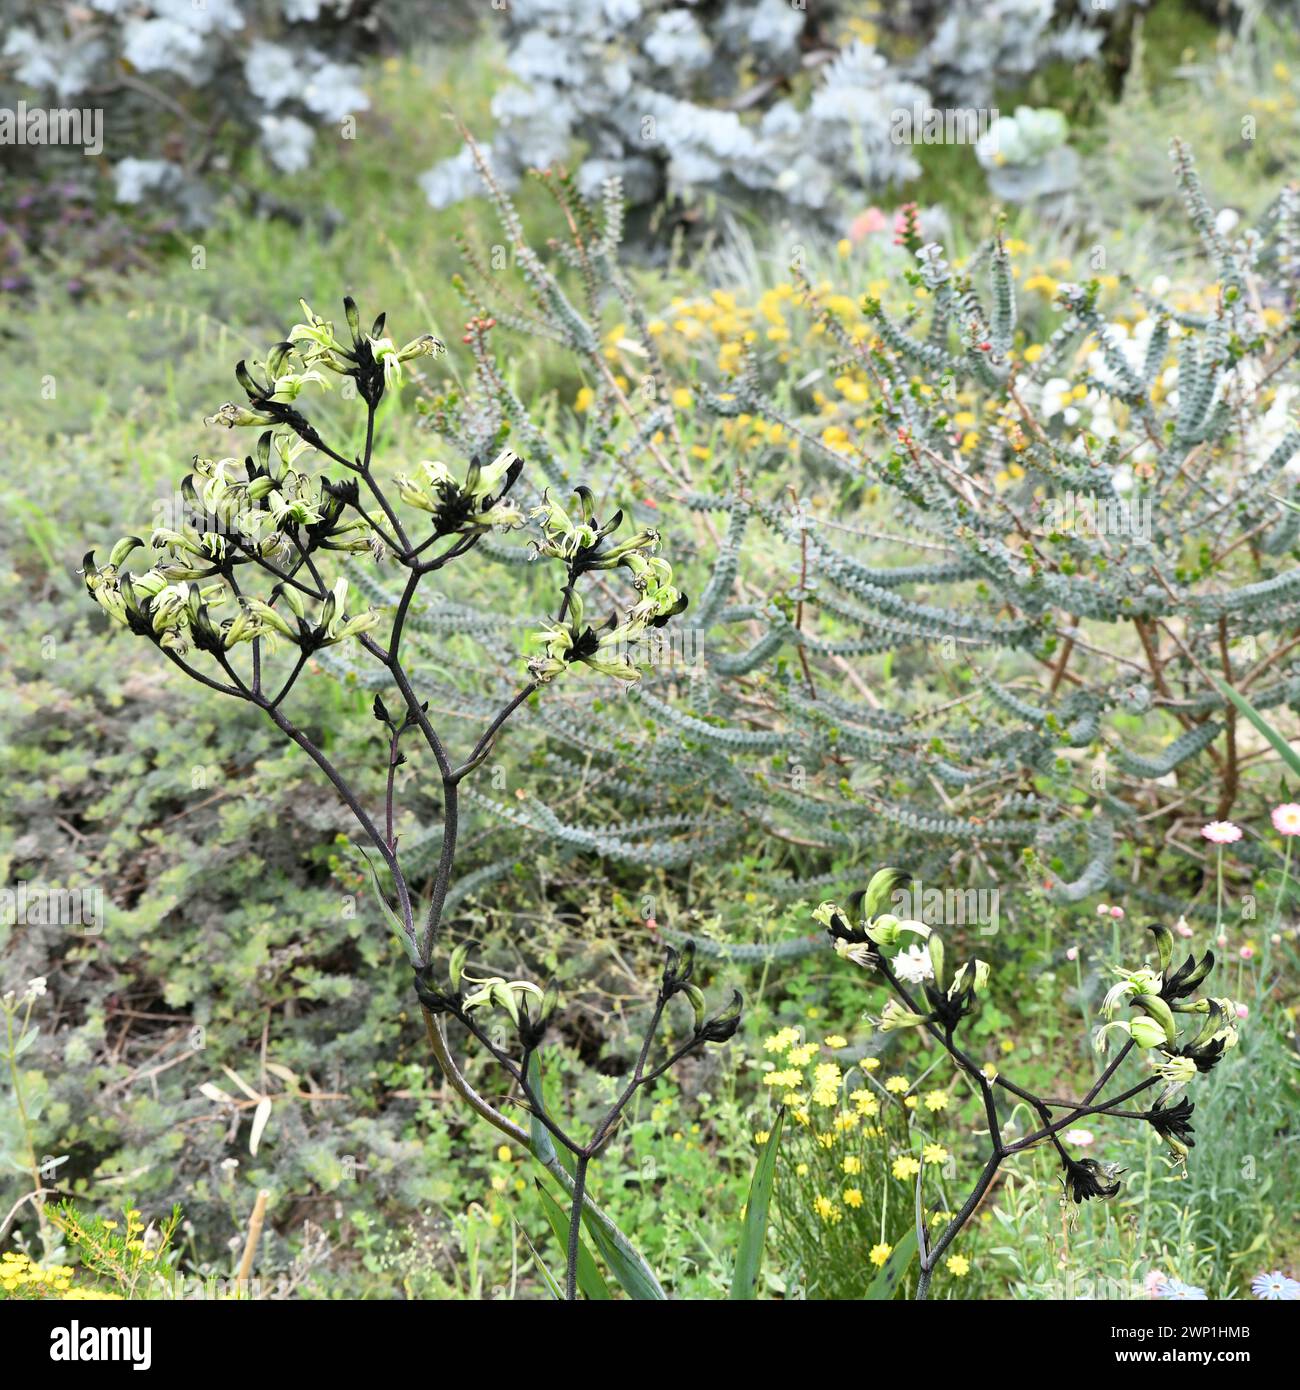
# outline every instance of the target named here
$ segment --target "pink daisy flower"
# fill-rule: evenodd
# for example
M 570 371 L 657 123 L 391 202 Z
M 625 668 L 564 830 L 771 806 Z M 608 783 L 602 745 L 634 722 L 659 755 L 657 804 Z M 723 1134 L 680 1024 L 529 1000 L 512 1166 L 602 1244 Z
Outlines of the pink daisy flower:
M 1178 936 L 1185 938 L 1189 938 L 1193 936 L 1193 930 L 1186 920 L 1185 916 L 1180 916 L 1175 925 L 1174 930 Z
M 873 205 L 853 219 L 849 231 L 850 239 L 856 244 L 867 236 L 884 230 L 888 225 L 888 220 L 884 212 Z
M 1275 830 L 1283 836 L 1295 836 L 1300 835 L 1300 804 L 1292 803 L 1285 803 L 1274 808 L 1271 813 L 1272 824 Z
M 1216 821 L 1208 824 L 1201 829 L 1202 836 L 1213 843 L 1220 844 L 1234 843 L 1242 838 L 1241 828 L 1229 821 Z

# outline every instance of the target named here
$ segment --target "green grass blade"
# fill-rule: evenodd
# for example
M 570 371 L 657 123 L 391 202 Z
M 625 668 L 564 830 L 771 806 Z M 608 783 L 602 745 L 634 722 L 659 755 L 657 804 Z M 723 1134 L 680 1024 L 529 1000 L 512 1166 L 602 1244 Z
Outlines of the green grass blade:
M 527 1232 L 517 1220 L 515 1226 L 525 1243 L 545 1284 L 553 1299 L 564 1302 L 564 1293 L 550 1272 L 536 1247 Z
M 758 1159 L 751 1183 L 739 1248 L 737 1252 L 730 1297 L 734 1300 L 751 1300 L 756 1298 L 758 1278 L 767 1233 L 769 1208 L 784 1113 L 782 1109 Z
M 1246 698 L 1217 677 L 1211 676 L 1217 687 L 1267 740 L 1278 753 L 1292 773 L 1300 777 L 1300 755 L 1281 734 Z
M 597 1301 L 611 1301 L 611 1294 L 585 1242 L 579 1236 L 577 1268 L 577 1281 L 579 1289 L 587 1299 Z M 570 1228 L 570 1217 L 541 1182 L 535 1178 L 535 1186 L 542 1204 L 544 1212 L 560 1244 L 561 1249 L 567 1253 Z

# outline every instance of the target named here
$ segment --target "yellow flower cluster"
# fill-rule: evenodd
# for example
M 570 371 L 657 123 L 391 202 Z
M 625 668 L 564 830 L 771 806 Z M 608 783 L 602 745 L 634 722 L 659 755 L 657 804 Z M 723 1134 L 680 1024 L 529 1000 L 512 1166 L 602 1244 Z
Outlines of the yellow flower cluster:
M 822 1194 L 818 1194 L 814 1200 L 813 1207 L 815 1212 L 825 1224 L 836 1224 L 843 1218 L 843 1213 L 838 1205 Z
M 73 1285 L 74 1269 L 65 1265 L 42 1266 L 32 1261 L 26 1254 L 9 1251 L 0 1256 L 0 1290 L 6 1296 L 16 1294 L 21 1297 L 40 1299 L 121 1301 L 123 1295 L 113 1292 L 104 1292 L 90 1287 Z
M 740 374 L 747 353 L 792 366 L 800 377 L 804 367 L 823 363 L 830 348 L 837 364 L 833 375 L 809 372 L 811 413 L 804 398 L 791 409 L 804 419 L 787 423 L 743 413 L 702 425 L 695 413 L 700 393 L 680 383 L 669 392 L 689 457 L 706 462 L 718 455 L 777 447 L 797 455 L 802 441 L 810 438 L 849 461 L 872 447 L 880 423 L 871 408 L 878 386 L 867 368 L 834 344 L 824 314 L 837 321 L 849 340 L 871 352 L 882 346 L 873 321 L 863 312 L 863 297 L 889 303 L 891 316 L 905 323 L 931 292 L 897 278 L 850 284 L 850 292 L 840 292 L 829 279 L 813 284 L 810 296 L 789 280 L 777 283 L 746 303 L 736 292 L 720 288 L 699 296 L 673 298 L 664 313 L 645 326 L 658 351 L 677 369 L 702 367 L 728 378 Z M 992 476 L 999 491 L 1012 487 L 1027 476 L 1016 456 L 1030 447 L 1032 436 L 1013 401 L 992 408 L 979 390 L 957 391 L 950 419 L 952 446 L 965 455 L 975 454 L 993 435 L 1009 455 Z M 1053 302 L 1067 280 L 1096 280 L 1106 292 L 1120 288 L 1116 275 L 1092 273 L 1063 258 L 1033 260 L 1033 247 L 1016 237 L 1005 242 L 1023 299 L 1038 295 L 1039 308 Z M 605 332 L 600 349 L 620 390 L 627 391 L 629 378 L 644 378 L 646 349 L 622 322 Z M 1173 285 L 1162 297 L 1171 308 L 1186 312 L 1213 312 L 1222 290 L 1218 285 L 1187 291 Z M 1092 426 L 1096 395 L 1080 384 L 1059 400 L 1059 411 L 1071 410 L 1083 430 Z M 1091 336 L 1053 370 L 1065 377 L 1082 375 L 1099 344 Z M 1153 312 L 1140 300 L 1107 309 L 1107 317 L 1121 329 L 1130 329 Z M 1044 343 L 1020 341 L 1009 353 L 1012 361 L 1033 364 L 1043 360 Z M 915 375 L 906 385 L 918 399 L 936 394 L 934 385 Z M 1112 401 L 1107 429 L 1127 424 L 1128 407 Z M 1157 404 L 1170 389 L 1166 371 L 1157 372 L 1150 390 Z M 584 386 L 573 403 L 579 413 L 592 409 L 596 393 Z M 1270 305 L 1262 311 L 1266 325 L 1276 330 L 1285 317 Z M 847 264 L 856 253 L 852 241 L 841 242 L 839 256 Z M 965 261 L 954 257 L 953 270 L 961 271 Z M 662 431 L 652 438 L 656 447 L 665 441 Z M 1177 365 L 1173 350 L 1163 366 Z
M 824 1108 L 834 1107 L 838 1102 L 840 1087 L 843 1078 L 839 1066 L 833 1062 L 818 1065 L 815 1069 L 812 1096 L 813 1103 Z
M 70 1266 L 57 1265 L 46 1268 L 32 1262 L 27 1255 L 16 1252 L 5 1252 L 0 1258 L 0 1286 L 7 1294 L 25 1286 L 35 1292 L 62 1293 L 70 1288 L 74 1271 Z
M 879 1113 L 879 1101 L 871 1091 L 860 1088 L 849 1093 L 849 1099 L 855 1107 L 857 1114 L 864 1117 L 873 1117 Z

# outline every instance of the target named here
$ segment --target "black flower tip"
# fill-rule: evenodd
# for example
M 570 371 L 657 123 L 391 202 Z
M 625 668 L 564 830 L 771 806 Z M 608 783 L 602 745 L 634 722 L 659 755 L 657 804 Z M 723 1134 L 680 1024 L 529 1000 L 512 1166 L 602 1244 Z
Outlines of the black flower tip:
M 354 479 L 346 479 L 339 481 L 335 481 L 328 478 L 322 478 L 321 483 L 322 490 L 341 503 L 357 506 L 360 502 L 359 485 Z
M 694 967 L 696 946 L 694 940 L 687 938 L 680 951 L 670 945 L 667 949 L 661 992 L 662 997 L 665 1001 L 685 988 L 690 982 Z
M 864 929 L 853 927 L 845 914 L 839 911 L 833 911 L 826 920 L 827 931 L 832 940 L 842 940 L 851 944 L 860 944 L 869 942 Z
M 1191 954 L 1177 970 L 1171 972 L 1166 968 L 1160 995 L 1168 1002 L 1190 996 L 1207 976 L 1214 965 L 1215 959 L 1213 952 L 1208 949 L 1198 963 Z
M 1090 1158 L 1079 1160 L 1066 1159 L 1064 1183 L 1066 1190 L 1077 1205 L 1094 1198 L 1107 1199 L 1117 1195 L 1121 1185 L 1119 1178 L 1125 1170 L 1112 1163 L 1103 1163 Z
M 532 1008 L 526 998 L 519 1002 L 518 1036 L 525 1051 L 535 1051 L 541 1044 L 548 1030 L 549 1022 L 558 1004 L 558 989 L 555 982 L 550 982 L 542 998 Z
M 741 1021 L 743 1006 L 743 997 L 739 990 L 733 990 L 732 1000 L 725 1010 L 705 1022 L 697 1031 L 697 1036 L 706 1042 L 721 1043 L 728 1041 L 736 1032 Z
M 1145 1118 L 1163 1139 L 1177 1139 L 1189 1148 L 1195 1146 L 1193 1127 L 1190 1122 L 1194 1109 L 1194 1103 L 1185 1096 L 1176 1104 L 1166 1108 L 1158 1104 L 1145 1113 Z
M 1203 1044 L 1192 1043 L 1184 1046 L 1176 1055 L 1190 1058 L 1195 1064 L 1199 1074 L 1208 1074 L 1222 1059 L 1226 1050 L 1225 1039 L 1217 1038 Z

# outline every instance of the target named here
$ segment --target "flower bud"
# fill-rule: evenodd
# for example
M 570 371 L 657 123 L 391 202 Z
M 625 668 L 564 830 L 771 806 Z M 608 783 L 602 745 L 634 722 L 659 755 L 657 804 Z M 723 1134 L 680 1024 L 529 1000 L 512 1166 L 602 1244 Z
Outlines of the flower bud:
M 696 947 L 693 939 L 687 939 L 680 951 L 670 945 L 667 949 L 661 987 L 661 998 L 665 1001 L 684 988 L 689 982 L 694 969 Z
M 1136 1045 L 1144 1049 L 1149 1049 L 1165 1045 L 1167 1041 L 1165 1029 L 1159 1022 L 1149 1017 L 1139 1017 L 1132 1020 L 1128 1026 L 1130 1036 Z
M 683 991 L 692 1006 L 694 1014 L 695 1029 L 697 1033 L 704 1027 L 706 1002 L 703 992 L 699 987 L 693 984 L 687 984 Z
M 733 990 L 732 1002 L 725 1009 L 697 1029 L 697 1036 L 707 1042 L 718 1043 L 726 1042 L 734 1035 L 740 1024 L 743 1006 L 743 997 L 739 990 Z
M 1170 929 L 1162 924 L 1150 924 L 1149 929 L 1155 938 L 1162 972 L 1168 972 L 1172 961 L 1173 947 L 1173 935 Z
M 875 918 L 890 903 L 897 888 L 910 881 L 910 875 L 899 869 L 887 867 L 877 870 L 870 880 L 863 899 L 863 915 L 869 919 Z
M 878 1025 L 881 1032 L 895 1031 L 904 1028 L 922 1026 L 928 1022 L 927 1016 L 910 1011 L 903 1006 L 896 1000 L 891 998 L 886 1002 Z
M 946 972 L 946 952 L 943 940 L 937 932 L 932 932 L 928 940 L 928 950 L 936 989 L 945 994 L 948 990 L 948 978 Z
M 115 568 L 120 566 L 130 553 L 135 549 L 142 546 L 143 542 L 139 537 L 127 536 L 117 541 L 110 552 L 109 565 Z
M 1164 1035 L 1164 1042 L 1171 1047 L 1176 1043 L 1177 1029 L 1172 1011 L 1166 1000 L 1153 996 L 1140 996 L 1134 1000 L 1135 1005 L 1142 1010 L 1159 1025 Z
M 450 955 L 448 972 L 451 983 L 454 989 L 459 990 L 465 966 L 470 952 L 476 944 L 473 940 L 462 943 L 454 948 Z

